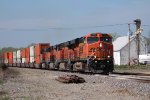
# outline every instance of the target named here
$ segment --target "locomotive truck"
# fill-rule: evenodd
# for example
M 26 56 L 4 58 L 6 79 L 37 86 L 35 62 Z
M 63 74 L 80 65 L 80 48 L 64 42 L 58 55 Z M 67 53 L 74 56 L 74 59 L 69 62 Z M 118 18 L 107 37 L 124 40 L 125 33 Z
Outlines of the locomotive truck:
M 50 43 L 39 43 L 34 45 L 27 48 L 24 48 L 20 50 L 9 52 L 5 52 L 3 58 L 4 56 L 4 63 L 6 66 L 23 67 L 37 68 L 54 69 L 59 70 L 78 71 L 83 72 L 102 73 L 107 73 L 112 72 L 114 68 L 113 61 L 113 51 L 112 38 L 110 34 L 98 33 L 91 33 L 81 37 L 62 43 L 56 45 L 50 46 Z

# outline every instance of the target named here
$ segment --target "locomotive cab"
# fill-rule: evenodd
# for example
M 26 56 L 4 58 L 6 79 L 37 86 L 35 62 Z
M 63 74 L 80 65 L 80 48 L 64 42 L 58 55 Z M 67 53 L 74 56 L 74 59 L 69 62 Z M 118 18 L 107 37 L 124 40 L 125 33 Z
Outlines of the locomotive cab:
M 102 71 L 103 72 L 108 73 L 113 71 L 113 51 L 112 38 L 109 34 L 93 33 L 94 34 L 90 34 L 85 37 L 85 47 L 83 51 L 85 51 L 84 55 L 86 55 L 87 61 L 87 65 L 90 71 L 95 72 L 93 73 L 98 73 Z

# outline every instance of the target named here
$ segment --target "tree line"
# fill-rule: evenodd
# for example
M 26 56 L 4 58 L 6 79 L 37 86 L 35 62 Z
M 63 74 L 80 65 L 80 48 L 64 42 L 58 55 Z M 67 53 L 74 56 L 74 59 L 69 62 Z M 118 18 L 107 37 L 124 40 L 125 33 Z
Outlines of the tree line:
M 0 48 L 0 53 L 8 52 L 18 50 L 23 48 L 19 48 L 9 47 L 5 47 L 1 49 Z M 111 35 L 113 39 L 112 41 L 116 40 L 117 38 L 121 36 L 122 35 L 120 35 L 117 33 L 111 33 Z M 148 34 L 147 41 L 148 45 L 150 45 L 150 30 Z M 29 47 L 35 45 L 35 43 L 31 43 L 31 44 L 26 47 Z

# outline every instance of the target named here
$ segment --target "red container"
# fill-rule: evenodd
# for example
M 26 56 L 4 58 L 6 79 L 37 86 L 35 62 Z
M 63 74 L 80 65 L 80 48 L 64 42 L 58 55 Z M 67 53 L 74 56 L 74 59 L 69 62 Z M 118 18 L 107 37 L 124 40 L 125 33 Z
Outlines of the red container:
M 13 52 L 9 52 L 8 55 L 8 61 L 11 65 L 13 62 Z
M 4 59 L 8 59 L 9 58 L 9 54 L 10 53 L 6 52 L 4 54 Z
M 21 56 L 22 58 L 26 58 L 26 49 L 25 48 L 21 50 Z
M 25 53 L 26 63 L 29 63 L 30 61 L 30 49 L 29 48 L 25 48 Z
M 38 64 L 42 62 L 42 60 L 45 60 L 45 57 L 43 53 L 44 49 L 49 48 L 50 47 L 50 43 L 38 43 L 40 44 L 36 44 L 35 47 L 35 63 Z

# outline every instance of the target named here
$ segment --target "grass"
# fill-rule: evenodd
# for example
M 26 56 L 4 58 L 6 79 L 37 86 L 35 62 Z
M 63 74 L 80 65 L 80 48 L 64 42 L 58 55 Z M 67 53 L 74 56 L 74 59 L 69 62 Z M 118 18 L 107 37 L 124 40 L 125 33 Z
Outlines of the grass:
M 4 83 L 3 80 L 0 79 L 0 85 L 2 85 Z
M 0 68 L 3 70 L 5 70 L 9 67 L 5 66 L 5 64 L 0 63 Z
M 8 95 L 8 93 L 4 91 L 0 91 L 0 100 L 11 100 L 11 99 Z
M 20 99 L 26 100 L 30 100 L 30 98 L 25 96 L 21 96 L 23 97 L 20 97 Z
M 114 69 L 117 70 L 124 70 L 122 71 L 129 70 L 149 70 L 150 72 L 150 65 L 138 65 L 140 66 L 136 65 L 129 66 L 127 65 L 122 65 L 120 66 L 114 66 Z
M 11 98 L 10 97 L 6 95 L 7 96 L 3 96 L 1 99 L 0 97 L 0 100 L 11 100 Z

